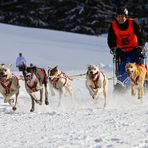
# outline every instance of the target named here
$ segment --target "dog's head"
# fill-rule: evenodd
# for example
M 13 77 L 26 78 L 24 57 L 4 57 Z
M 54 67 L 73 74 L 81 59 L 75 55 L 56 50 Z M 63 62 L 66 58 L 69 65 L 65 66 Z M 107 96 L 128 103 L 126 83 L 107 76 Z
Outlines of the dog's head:
M 99 67 L 95 65 L 88 65 L 87 70 L 87 75 L 92 76 L 99 72 Z
M 12 74 L 10 69 L 11 65 L 0 64 L 0 81 L 6 81 L 6 80 L 11 78 L 12 76 Z
M 31 80 L 33 76 L 36 71 L 36 67 L 35 66 L 33 67 L 25 67 L 25 69 L 23 71 L 23 75 L 26 81 Z
M 53 68 L 50 68 L 48 71 L 48 75 L 49 77 L 58 76 L 61 72 L 58 68 L 58 66 L 57 66 Z
M 136 63 L 127 63 L 125 67 L 127 74 L 130 76 L 136 71 L 137 67 L 136 68 Z

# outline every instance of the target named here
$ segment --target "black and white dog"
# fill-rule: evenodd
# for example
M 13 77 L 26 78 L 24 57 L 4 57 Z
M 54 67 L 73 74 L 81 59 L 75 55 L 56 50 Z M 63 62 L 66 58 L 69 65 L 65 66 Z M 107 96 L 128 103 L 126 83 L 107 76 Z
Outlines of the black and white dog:
M 58 69 L 57 65 L 56 67 L 52 68 L 49 69 L 48 72 L 49 85 L 50 89 L 52 95 L 55 95 L 55 90 L 59 92 L 59 102 L 58 106 L 60 106 L 61 102 L 62 95 L 68 93 L 70 97 L 71 96 L 72 97 L 73 95 L 72 90 L 72 86 L 71 81 L 73 81 L 69 78 L 70 77 Z

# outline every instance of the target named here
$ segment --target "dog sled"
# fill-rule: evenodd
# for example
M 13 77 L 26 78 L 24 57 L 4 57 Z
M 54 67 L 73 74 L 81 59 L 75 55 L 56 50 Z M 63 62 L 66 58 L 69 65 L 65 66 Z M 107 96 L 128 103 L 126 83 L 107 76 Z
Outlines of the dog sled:
M 122 64 L 120 59 L 115 52 L 114 54 L 113 52 L 113 92 L 116 93 L 125 93 L 128 89 L 129 91 L 130 85 L 130 79 L 126 72 L 125 67 L 126 63 L 130 63 L 130 59 L 128 62 L 123 63 L 123 69 L 122 70 L 120 66 L 122 66 L 121 64 Z M 142 52 L 143 58 L 144 60 L 144 64 L 147 65 L 147 58 L 146 54 L 147 50 L 145 46 Z M 148 81 L 145 81 L 144 87 L 146 91 L 147 89 L 148 91 Z

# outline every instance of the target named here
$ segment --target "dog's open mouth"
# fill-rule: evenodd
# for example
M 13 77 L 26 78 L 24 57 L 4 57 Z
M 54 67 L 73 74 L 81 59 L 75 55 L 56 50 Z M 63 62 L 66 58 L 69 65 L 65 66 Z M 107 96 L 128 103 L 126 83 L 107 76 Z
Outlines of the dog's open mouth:
M 30 74 L 26 74 L 25 76 L 25 80 L 27 80 L 27 81 L 32 79 L 32 74 L 28 73 Z
M 7 79 L 7 75 L 0 75 L 0 80 L 3 81 Z
M 127 71 L 126 71 L 128 76 L 129 76 L 134 72 L 132 71 L 127 69 Z

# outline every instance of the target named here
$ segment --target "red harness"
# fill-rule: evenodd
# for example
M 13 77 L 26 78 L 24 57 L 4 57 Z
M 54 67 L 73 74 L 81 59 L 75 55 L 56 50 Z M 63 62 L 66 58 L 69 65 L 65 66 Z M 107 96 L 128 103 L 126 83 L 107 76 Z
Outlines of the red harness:
M 28 88 L 34 92 L 37 91 L 36 86 L 37 88 L 37 83 L 38 81 L 37 80 L 33 82 L 35 83 L 31 86 L 27 83 L 26 84 Z
M 58 89 L 56 85 L 60 78 L 60 73 L 58 76 L 53 78 L 53 79 L 49 77 L 49 79 L 51 83 L 54 87 L 54 88 Z M 62 78 L 66 79 L 65 80 L 65 81 L 63 85 L 64 86 L 65 86 L 67 82 L 67 78 L 68 80 L 69 78 L 65 73 L 61 72 L 62 75 L 63 73 Z
M 0 82 L 1 86 L 5 89 L 6 93 L 9 93 L 11 88 L 12 83 L 12 79 L 7 79 L 5 82 L 1 81 Z M 16 83 L 17 87 L 19 83 L 18 80 L 19 82 L 18 77 L 15 76 L 15 77 L 17 81 L 17 85 Z M 7 82 L 10 82 L 8 84 L 4 84 Z
M 26 84 L 28 88 L 34 92 L 38 90 L 36 89 L 38 81 L 36 80 L 35 80 L 33 85 L 31 87 L 27 82 Z M 45 69 L 44 68 L 40 68 L 41 71 L 43 76 L 42 83 L 43 85 L 45 78 Z M 26 81 L 26 80 L 25 79 L 25 81 Z
M 98 70 L 95 74 L 89 74 L 89 78 L 91 79 L 94 84 L 95 87 L 92 89 L 97 89 L 98 87 L 97 83 L 100 77 L 100 74 Z

